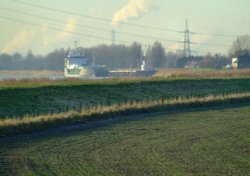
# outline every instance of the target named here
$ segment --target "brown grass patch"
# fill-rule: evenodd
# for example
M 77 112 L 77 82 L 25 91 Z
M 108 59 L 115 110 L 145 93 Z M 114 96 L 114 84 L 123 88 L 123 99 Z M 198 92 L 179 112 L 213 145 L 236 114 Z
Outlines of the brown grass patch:
M 218 70 L 200 69 L 162 69 L 155 73 L 154 77 L 158 77 L 177 78 L 205 78 L 222 77 L 245 77 L 250 76 L 250 69 L 232 70 Z

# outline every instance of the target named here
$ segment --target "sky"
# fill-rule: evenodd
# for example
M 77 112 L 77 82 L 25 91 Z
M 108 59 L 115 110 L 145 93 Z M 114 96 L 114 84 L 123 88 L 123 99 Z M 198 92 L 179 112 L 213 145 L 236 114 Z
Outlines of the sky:
M 187 18 L 190 32 L 191 49 L 194 55 L 203 55 L 207 53 L 216 54 L 228 54 L 233 41 L 240 35 L 245 35 L 250 33 L 250 23 L 249 14 L 250 0 L 143 0 L 40 0 L 0 0 L 0 21 L 1 25 L 0 32 L 0 54 L 5 53 L 12 54 L 18 52 L 24 55 L 30 50 L 37 55 L 44 55 L 56 49 L 74 47 L 75 40 L 79 46 L 86 47 L 96 46 L 102 44 L 112 44 L 111 30 L 115 30 L 115 44 L 123 44 L 130 45 L 135 41 L 141 43 L 145 50 L 156 41 L 161 42 L 166 50 L 173 52 L 182 50 L 184 38 L 185 22 Z

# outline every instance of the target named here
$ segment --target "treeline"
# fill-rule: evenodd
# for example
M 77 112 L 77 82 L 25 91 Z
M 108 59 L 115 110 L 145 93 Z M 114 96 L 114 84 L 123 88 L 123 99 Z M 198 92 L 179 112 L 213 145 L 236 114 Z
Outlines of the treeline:
M 195 56 L 188 58 L 184 58 L 181 52 L 179 53 L 167 52 L 164 48 L 160 42 L 156 42 L 151 46 L 149 46 L 144 52 L 140 43 L 134 42 L 130 46 L 122 45 L 105 45 L 105 44 L 94 47 L 88 48 L 82 48 L 88 58 L 91 64 L 102 65 L 106 65 L 108 69 L 136 68 L 140 68 L 142 61 L 145 60 L 151 68 L 167 68 L 165 67 L 174 68 L 193 67 L 208 68 L 221 68 L 231 63 L 231 59 L 225 56 L 208 54 L 204 56 Z M 25 56 L 20 55 L 22 54 L 16 53 L 11 55 L 4 53 L 0 55 L 0 70 L 44 70 L 63 71 L 64 65 L 64 58 L 69 54 L 70 48 L 66 49 L 62 48 L 61 49 L 57 49 L 44 56 L 38 55 L 34 55 L 30 49 Z
M 11 55 L 4 53 L 0 55 L 0 70 L 47 70 L 58 71 L 62 71 L 64 66 L 64 59 L 67 55 L 69 51 L 69 49 L 57 49 L 52 52 L 48 54 L 45 56 L 37 55 L 39 56 L 34 55 L 31 50 L 28 51 L 26 56 L 22 56 L 21 54 L 17 53 Z

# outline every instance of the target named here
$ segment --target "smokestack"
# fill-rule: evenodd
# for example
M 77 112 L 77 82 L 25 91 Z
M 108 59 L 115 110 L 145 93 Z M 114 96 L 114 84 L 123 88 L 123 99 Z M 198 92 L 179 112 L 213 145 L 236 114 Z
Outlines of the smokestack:
M 113 46 L 115 43 L 115 38 L 116 40 L 115 35 L 115 29 L 112 29 L 111 34 L 111 41 Z

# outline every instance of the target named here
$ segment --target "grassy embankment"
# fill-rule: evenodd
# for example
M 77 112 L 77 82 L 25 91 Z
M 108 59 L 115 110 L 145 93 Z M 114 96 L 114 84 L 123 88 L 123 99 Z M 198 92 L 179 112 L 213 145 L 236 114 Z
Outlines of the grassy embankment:
M 250 100 L 250 93 L 244 93 L 240 94 L 234 94 L 215 96 L 212 95 L 204 97 L 198 98 L 197 97 L 185 98 L 180 97 L 175 99 L 165 99 L 150 101 L 152 100 L 146 100 L 139 102 L 129 102 L 120 104 L 104 105 L 82 109 L 77 111 L 72 110 L 68 112 L 47 115 L 35 116 L 28 116 L 21 118 L 10 119 L 6 119 L 0 120 L 0 137 L 5 135 L 16 134 L 26 132 L 30 132 L 51 127 L 61 126 L 61 125 L 74 123 L 79 121 L 84 122 L 99 119 L 130 115 L 147 113 L 160 112 L 170 110 L 174 110 L 188 108 L 201 107 L 225 104 L 230 103 L 236 103 L 245 102 Z
M 250 174 L 250 127 L 250 107 L 233 108 L 217 110 L 213 109 L 209 110 L 193 112 L 182 112 L 143 118 L 139 117 L 127 118 L 113 122 L 92 124 L 88 127 L 81 127 L 74 129 L 64 129 L 56 131 L 47 131 L 45 134 L 41 133 L 6 139 L 0 139 L 0 175 L 32 175 L 123 175 L 214 175 L 240 175 L 244 176 Z
M 70 80 L 64 80 L 50 81 L 46 79 L 14 81 L 12 80 L 0 82 L 0 118 L 13 118 L 22 117 L 26 115 L 30 115 L 34 116 L 53 113 L 67 112 L 71 109 L 81 109 L 86 107 L 102 105 L 108 105 L 116 103 L 125 103 L 131 101 L 156 100 L 163 99 L 170 99 L 178 97 L 203 97 L 209 95 L 221 95 L 233 93 L 242 93 L 249 92 L 250 88 L 250 78 L 220 78 L 200 79 L 196 78 L 190 79 L 171 79 L 155 78 L 153 79 L 114 79 L 90 81 Z
M 244 78 L 216 79 L 211 79 L 138 79 L 126 80 L 128 79 L 110 80 L 84 81 L 74 80 L 63 80 L 57 81 L 39 80 L 38 82 L 27 80 L 28 82 L 20 81 L 2 84 L 0 90 L 1 98 L 6 100 L 1 102 L 0 112 L 6 115 L 13 113 L 16 116 L 2 118 L 0 122 L 0 135 L 5 135 L 37 130 L 49 127 L 75 122 L 81 120 L 87 120 L 105 117 L 127 115 L 139 113 L 163 111 L 171 109 L 202 106 L 208 106 L 216 104 L 222 104 L 226 102 L 236 102 L 249 101 L 250 79 Z M 49 111 L 52 109 L 52 113 Z

